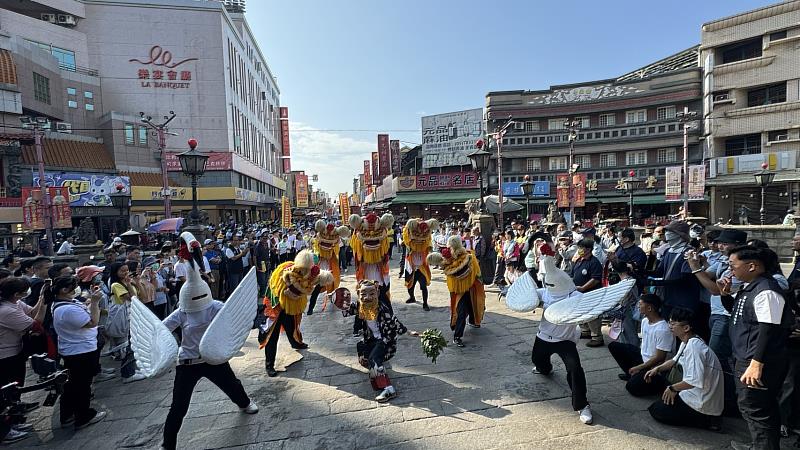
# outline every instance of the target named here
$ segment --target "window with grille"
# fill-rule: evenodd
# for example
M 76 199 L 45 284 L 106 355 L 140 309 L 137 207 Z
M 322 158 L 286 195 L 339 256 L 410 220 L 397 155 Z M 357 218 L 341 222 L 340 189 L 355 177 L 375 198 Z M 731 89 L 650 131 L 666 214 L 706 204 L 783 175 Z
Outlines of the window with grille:
M 34 96 L 35 100 L 48 104 L 51 104 L 50 88 L 49 83 L 49 78 L 35 72 L 33 72 L 34 92 Z
M 725 139 L 725 156 L 734 156 L 756 154 L 761 154 L 761 134 L 751 134 Z
M 526 160 L 526 170 L 527 172 L 531 172 L 540 171 L 541 169 L 541 160 L 538 158 L 529 158 L 527 159 Z
M 591 159 L 590 155 L 575 155 L 574 158 L 574 163 L 579 165 L 581 170 L 591 168 Z
M 657 108 L 657 120 L 662 120 L 671 119 L 675 118 L 676 110 L 675 106 L 667 106 L 665 107 L 661 107 Z
M 139 145 L 145 147 L 148 145 L 148 138 L 147 133 L 148 129 L 145 127 L 139 127 L 138 130 L 138 135 Z
M 603 167 L 612 167 L 616 166 L 616 154 L 614 153 L 605 153 L 600 155 L 600 166 Z
M 549 166 L 550 170 L 566 170 L 567 168 L 568 161 L 567 157 L 549 157 Z
M 632 111 L 626 111 L 626 123 L 641 123 L 647 121 L 647 114 L 646 110 L 636 110 Z
M 590 126 L 590 119 L 587 115 L 586 117 L 576 117 L 575 121 L 576 120 L 579 124 L 579 128 L 589 128 Z
M 537 121 L 528 121 L 526 122 L 525 123 L 525 130 L 526 132 L 539 131 L 539 122 Z
M 626 153 L 626 165 L 643 165 L 647 164 L 647 151 L 633 151 Z
M 677 158 L 676 157 L 676 148 L 666 148 L 664 149 L 659 149 L 657 153 L 657 163 L 668 163 L 675 162 Z
M 613 114 L 600 114 L 599 117 L 599 126 L 606 126 L 615 125 L 615 115 Z
M 565 129 L 564 124 L 565 123 L 567 119 L 563 118 L 560 118 L 556 119 L 549 119 L 548 122 L 548 130 L 561 130 Z
M 126 123 L 125 125 L 124 123 L 124 134 L 125 144 L 128 145 L 135 145 L 135 139 L 134 126 L 135 125 Z
M 759 57 L 762 55 L 762 50 L 763 40 L 761 36 L 742 42 L 729 45 L 721 48 L 720 50 L 722 54 L 722 64 L 734 62 Z

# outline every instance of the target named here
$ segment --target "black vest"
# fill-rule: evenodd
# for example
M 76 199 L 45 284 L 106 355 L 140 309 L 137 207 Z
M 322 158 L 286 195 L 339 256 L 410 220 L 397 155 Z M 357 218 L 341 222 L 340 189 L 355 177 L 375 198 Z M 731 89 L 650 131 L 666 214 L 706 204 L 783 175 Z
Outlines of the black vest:
M 731 313 L 731 324 L 729 330 L 735 358 L 740 361 L 746 361 L 752 359 L 755 353 L 759 336 L 759 325 L 754 306 L 754 298 L 763 291 L 771 290 L 783 296 L 783 290 L 774 278 L 767 276 L 762 276 L 741 288 L 737 294 L 733 309 Z M 794 322 L 792 314 L 787 303 L 785 301 L 782 313 L 780 326 L 784 329 L 785 333 L 772 338 L 767 347 L 767 354 L 770 358 L 775 357 L 781 357 L 785 349 L 787 336 Z

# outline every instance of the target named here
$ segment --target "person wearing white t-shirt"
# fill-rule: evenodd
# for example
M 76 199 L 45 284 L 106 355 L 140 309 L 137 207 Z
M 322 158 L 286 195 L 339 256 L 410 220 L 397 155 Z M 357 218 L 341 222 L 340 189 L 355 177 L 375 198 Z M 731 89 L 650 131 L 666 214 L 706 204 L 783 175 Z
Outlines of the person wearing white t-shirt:
M 69 372 L 69 379 L 65 385 L 60 404 L 60 420 L 62 426 L 74 424 L 76 431 L 105 419 L 106 413 L 90 407 L 92 379 L 99 371 L 99 351 L 97 343 L 97 328 L 100 318 L 99 302 L 102 298 L 99 287 L 95 287 L 87 305 L 75 300 L 75 291 L 78 286 L 77 278 L 70 276 L 63 276 L 53 279 L 51 293 L 54 297 L 52 305 L 53 326 L 58 336 L 58 352 L 63 358 L 65 367 Z
M 647 371 L 663 363 L 673 350 L 675 340 L 666 321 L 660 316 L 661 299 L 656 294 L 643 294 L 638 303 L 638 307 L 642 316 L 641 327 L 642 336 L 641 347 L 614 341 L 608 345 L 609 351 L 623 371 L 619 378 L 627 381 L 626 388 L 632 395 L 637 396 L 653 395 L 661 392 L 664 388 L 656 383 L 645 382 L 645 375 Z
M 675 357 L 647 372 L 644 379 L 649 382 L 655 382 L 659 379 L 665 379 L 665 388 L 660 399 L 653 403 L 648 409 L 652 417 L 657 421 L 671 425 L 704 428 L 718 430 L 724 406 L 724 388 L 723 373 L 718 358 L 702 339 L 697 336 L 692 328 L 693 314 L 690 310 L 678 307 L 673 309 L 670 318 L 669 325 L 672 332 L 681 342 Z M 671 383 L 661 376 L 667 374 L 676 364 L 680 364 L 683 373 L 681 381 Z

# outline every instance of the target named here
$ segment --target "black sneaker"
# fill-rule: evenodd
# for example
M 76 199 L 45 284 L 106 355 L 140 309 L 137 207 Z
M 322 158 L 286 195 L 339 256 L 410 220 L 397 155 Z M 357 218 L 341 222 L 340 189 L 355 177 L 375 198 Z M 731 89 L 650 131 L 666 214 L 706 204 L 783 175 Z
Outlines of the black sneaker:
M 465 347 L 465 346 L 461 338 L 454 338 L 453 341 L 453 343 L 457 346 L 461 348 Z
M 104 411 L 97 411 L 94 416 L 88 421 L 84 423 L 75 425 L 75 429 L 78 430 L 85 428 L 89 426 L 97 423 L 101 421 L 106 417 L 107 413 Z
M 297 346 L 293 346 L 292 348 L 298 350 L 302 350 L 307 349 L 309 348 L 308 344 L 304 343 L 301 344 Z
M 275 377 L 279 374 L 278 373 L 274 368 L 268 367 L 267 366 L 266 371 L 268 376 L 271 377 Z
M 414 298 L 410 298 L 406 300 L 405 303 L 409 304 L 414 303 L 416 303 L 416 300 Z
M 631 379 L 631 377 L 629 374 L 625 373 L 621 373 L 617 375 L 620 380 L 627 381 Z
M 430 308 L 427 303 L 424 303 L 422 309 L 425 311 L 430 311 Z

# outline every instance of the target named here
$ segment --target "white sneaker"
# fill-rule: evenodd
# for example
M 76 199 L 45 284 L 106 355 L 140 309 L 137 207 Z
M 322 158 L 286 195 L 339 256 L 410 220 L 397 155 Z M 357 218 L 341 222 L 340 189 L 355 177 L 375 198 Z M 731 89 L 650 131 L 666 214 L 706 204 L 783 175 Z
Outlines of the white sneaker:
M 393 386 L 389 385 L 374 399 L 380 403 L 384 403 L 398 396 Z
M 19 441 L 29 436 L 29 432 L 17 431 L 12 428 L 6 435 L 1 442 L 5 444 L 7 443 L 11 443 Z
M 129 383 L 143 380 L 147 378 L 145 375 L 140 372 L 135 372 L 132 376 L 127 378 L 123 378 L 123 383 Z
M 242 412 L 246 414 L 254 414 L 258 413 L 259 409 L 255 402 L 251 400 L 248 406 L 243 408 L 239 408 L 241 412 Z
M 591 410 L 589 405 L 588 405 L 582 409 L 579 416 L 582 423 L 585 424 L 589 425 L 593 423 L 593 418 Z
M 118 369 L 110 368 L 101 368 L 101 373 L 108 374 L 116 374 L 117 370 Z
M 87 422 L 81 425 L 76 425 L 75 430 L 76 428 L 76 431 L 97 423 L 103 420 L 104 420 L 107 415 L 108 414 L 104 411 L 97 411 L 94 417 Z

